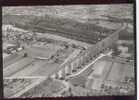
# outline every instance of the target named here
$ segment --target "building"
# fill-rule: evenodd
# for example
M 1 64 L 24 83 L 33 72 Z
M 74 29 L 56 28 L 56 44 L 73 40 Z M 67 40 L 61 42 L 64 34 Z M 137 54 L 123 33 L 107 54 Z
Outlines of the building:
M 71 75 L 73 70 L 85 63 L 89 61 L 89 59 L 93 60 L 94 59 L 102 52 L 109 48 L 115 44 L 119 37 L 119 32 L 123 30 L 124 28 L 125 30 L 125 26 L 123 26 L 123 27 L 110 34 L 110 33 L 107 34 L 106 32 L 107 36 L 103 37 L 102 38 L 103 34 L 102 32 L 102 35 L 99 36 L 97 40 L 93 40 L 96 42 L 93 44 L 92 43 L 92 47 L 90 47 L 83 51 L 79 53 L 76 57 L 71 57 L 73 58 L 63 63 L 60 67 L 61 68 L 56 69 L 51 75 L 53 77 L 63 77 L 61 76 L 65 77 L 67 75 L 65 74 Z

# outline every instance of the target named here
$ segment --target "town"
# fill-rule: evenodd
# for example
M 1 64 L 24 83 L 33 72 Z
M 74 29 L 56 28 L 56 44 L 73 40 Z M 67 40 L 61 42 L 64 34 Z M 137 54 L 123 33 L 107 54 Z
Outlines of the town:
M 38 24 L 33 24 L 38 22 L 37 21 L 31 24 L 22 24 L 19 22 L 15 22 L 12 20 L 2 25 L 3 38 L 3 68 L 4 90 L 4 95 L 6 98 L 23 97 L 56 97 L 79 96 L 88 96 L 111 95 L 133 95 L 135 91 L 135 80 L 134 61 L 134 57 L 133 50 L 129 52 L 129 48 L 133 43 L 133 41 L 126 43 L 126 40 L 118 39 L 120 38 L 120 34 L 130 27 L 129 22 L 122 21 L 118 24 L 113 22 L 103 21 L 97 22 L 88 27 L 81 23 L 73 21 L 79 26 L 72 28 L 66 24 L 67 28 L 62 28 L 62 24 L 58 24 L 53 22 L 53 26 L 48 24 L 47 27 L 42 26 Z M 115 17 L 108 17 L 114 22 Z M 124 42 L 127 47 L 120 46 Z M 20 18 L 21 15 L 17 15 L 17 19 Z M 25 29 L 26 26 L 31 29 Z M 20 20 L 24 19 L 25 17 Z M 82 28 L 79 27 L 82 26 Z

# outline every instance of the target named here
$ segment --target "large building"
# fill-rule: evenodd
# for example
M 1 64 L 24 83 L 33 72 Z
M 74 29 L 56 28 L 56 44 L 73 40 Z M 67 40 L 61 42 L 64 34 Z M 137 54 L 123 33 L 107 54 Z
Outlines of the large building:
M 97 40 L 93 40 L 95 41 L 93 45 L 85 50 L 79 53 L 76 57 L 71 57 L 73 58 L 69 60 L 64 62 L 60 67 L 61 68 L 56 69 L 51 75 L 53 77 L 65 77 L 68 73 L 68 75 L 72 74 L 73 70 L 77 68 L 78 67 L 79 67 L 83 64 L 87 62 L 91 59 L 92 60 L 99 56 L 99 54 L 109 48 L 115 44 L 119 37 L 119 32 L 123 30 L 124 28 L 125 30 L 125 26 L 123 26 L 123 27 L 119 29 L 114 32 L 110 33 L 106 34 L 108 33 L 103 33 L 99 35 L 101 36 L 97 37 Z M 103 35 L 105 34 L 105 36 Z

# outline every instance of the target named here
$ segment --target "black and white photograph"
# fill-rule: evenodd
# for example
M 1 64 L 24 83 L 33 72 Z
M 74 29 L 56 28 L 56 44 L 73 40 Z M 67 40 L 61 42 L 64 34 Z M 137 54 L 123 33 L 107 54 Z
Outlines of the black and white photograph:
M 8 6 L 2 7 L 2 34 L 3 78 L 3 84 L 4 98 L 22 98 L 45 97 L 61 97 L 94 96 L 118 96 L 135 95 L 135 54 L 134 21 L 133 4 L 89 4 L 91 5 L 83 4 L 78 5 L 56 5 L 34 6 Z

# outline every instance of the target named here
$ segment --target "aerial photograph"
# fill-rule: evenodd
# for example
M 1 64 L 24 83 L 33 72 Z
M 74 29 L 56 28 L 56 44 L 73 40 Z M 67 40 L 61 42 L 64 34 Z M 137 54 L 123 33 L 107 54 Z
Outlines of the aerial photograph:
M 29 6 L 18 6 L 2 7 L 2 30 L 3 70 L 3 86 L 4 98 L 22 98 L 45 97 L 66 97 L 89 96 L 104 96 L 135 95 L 135 46 L 134 29 L 133 4 L 114 4 L 96 5 L 92 4 L 90 5 L 73 5 Z

